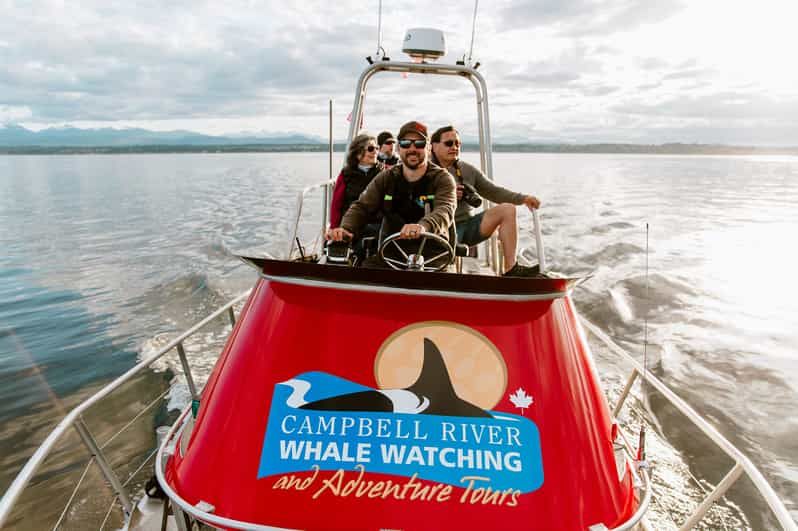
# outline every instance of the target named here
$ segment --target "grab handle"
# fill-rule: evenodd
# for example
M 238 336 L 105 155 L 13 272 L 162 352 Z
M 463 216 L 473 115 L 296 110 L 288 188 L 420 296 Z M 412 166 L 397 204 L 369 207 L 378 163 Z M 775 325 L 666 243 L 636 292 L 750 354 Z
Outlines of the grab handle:
M 534 229 L 536 244 L 536 248 L 539 264 L 539 270 L 542 275 L 547 269 L 546 265 L 545 252 L 542 239 L 542 234 L 541 225 L 539 220 L 538 209 L 532 209 L 532 213 L 534 225 Z

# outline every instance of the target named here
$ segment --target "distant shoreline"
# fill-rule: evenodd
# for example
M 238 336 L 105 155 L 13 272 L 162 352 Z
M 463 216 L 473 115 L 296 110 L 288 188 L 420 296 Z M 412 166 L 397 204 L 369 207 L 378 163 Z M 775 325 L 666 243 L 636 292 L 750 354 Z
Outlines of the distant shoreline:
M 605 154 L 656 154 L 679 155 L 793 155 L 798 156 L 798 147 L 767 147 L 672 143 L 656 145 L 602 143 L 604 144 L 493 144 L 493 152 L 520 153 Z M 97 154 L 144 154 L 241 153 L 277 153 L 328 152 L 329 146 L 325 144 L 253 144 L 231 145 L 141 145 L 119 146 L 0 146 L 0 155 L 64 155 Z M 465 145 L 463 150 L 469 152 L 478 151 L 478 145 Z M 345 151 L 345 144 L 335 144 L 334 149 L 336 153 Z

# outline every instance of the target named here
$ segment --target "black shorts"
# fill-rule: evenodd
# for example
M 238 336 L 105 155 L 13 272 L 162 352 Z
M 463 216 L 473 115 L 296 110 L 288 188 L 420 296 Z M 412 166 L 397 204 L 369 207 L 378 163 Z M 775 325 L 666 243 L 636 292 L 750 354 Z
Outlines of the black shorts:
M 469 246 L 474 246 L 488 239 L 490 235 L 486 236 L 483 236 L 480 231 L 481 222 L 484 216 L 484 211 L 483 211 L 464 221 L 456 223 L 456 227 L 458 243 L 462 243 Z

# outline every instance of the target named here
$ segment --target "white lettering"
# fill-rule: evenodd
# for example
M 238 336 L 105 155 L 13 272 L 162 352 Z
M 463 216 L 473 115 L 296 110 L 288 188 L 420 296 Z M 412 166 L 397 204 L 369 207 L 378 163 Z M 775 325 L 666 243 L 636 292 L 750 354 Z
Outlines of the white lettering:
M 385 438 L 390 437 L 390 433 L 389 429 L 390 425 L 390 419 L 380 418 L 377 421 L 377 432 L 376 436 L 379 438 Z
M 341 436 L 346 436 L 347 430 L 355 426 L 355 419 L 351 417 L 343 417 L 342 420 L 341 432 Z
M 495 445 L 502 443 L 502 439 L 500 436 L 501 426 L 489 426 L 489 440 L 490 444 Z
M 313 434 L 312 426 L 309 417 L 305 417 L 302 421 L 300 426 L 297 432 L 299 434 Z
M 284 441 L 286 440 L 280 440 L 280 455 L 281 459 L 286 460 L 286 459 L 299 460 L 301 455 L 303 445 L 305 441 L 298 442 L 294 440 Z
M 286 427 L 286 422 L 290 419 L 292 419 L 295 423 L 296 419 L 296 415 L 288 415 L 283 418 L 283 419 L 281 423 L 281 429 L 284 434 L 286 434 L 293 433 L 294 429 L 288 430 Z
M 364 417 L 362 417 L 359 422 L 358 435 L 360 437 L 369 437 L 373 434 L 372 423 L 372 419 Z
M 404 462 L 404 458 L 406 447 L 404 446 L 380 444 L 382 460 L 385 463 L 389 463 L 400 464 Z
M 326 434 L 331 435 L 335 435 L 335 423 L 336 417 L 332 417 L 326 418 L 322 416 L 318 418 L 318 423 L 316 435 Z
M 455 424 L 448 422 L 441 422 L 442 431 L 441 440 L 444 441 L 455 441 L 454 434 Z
M 359 443 L 357 446 L 357 461 L 360 462 L 366 462 L 366 463 L 370 462 L 370 455 L 371 445 L 368 443 Z

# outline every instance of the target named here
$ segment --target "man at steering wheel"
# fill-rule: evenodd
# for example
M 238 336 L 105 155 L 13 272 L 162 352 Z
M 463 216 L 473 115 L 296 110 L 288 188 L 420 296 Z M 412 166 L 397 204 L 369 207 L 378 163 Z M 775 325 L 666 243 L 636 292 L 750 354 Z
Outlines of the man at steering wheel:
M 455 180 L 448 172 L 428 162 L 429 139 L 426 125 L 412 120 L 402 126 L 398 135 L 399 154 L 402 164 L 381 172 L 371 181 L 359 198 L 350 207 L 344 215 L 338 228 L 328 230 L 326 238 L 333 241 L 353 240 L 375 213 L 382 212 L 386 223 L 391 224 L 390 231 L 399 230 L 399 239 L 417 239 L 428 231 L 448 238 L 449 228 L 453 222 L 457 202 Z

